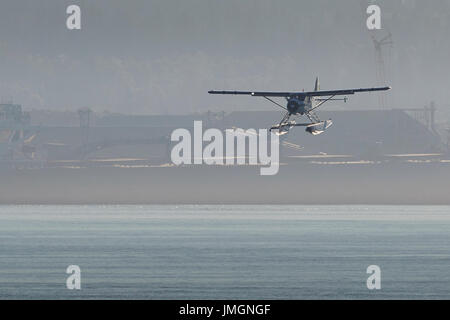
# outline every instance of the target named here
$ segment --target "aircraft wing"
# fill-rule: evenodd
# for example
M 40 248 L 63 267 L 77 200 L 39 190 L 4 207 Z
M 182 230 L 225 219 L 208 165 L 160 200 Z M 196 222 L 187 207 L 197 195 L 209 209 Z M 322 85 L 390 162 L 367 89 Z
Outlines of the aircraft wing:
M 383 91 L 390 90 L 392 87 L 377 87 L 373 88 L 369 88 L 349 89 L 339 90 L 323 91 L 301 92 L 263 92 L 241 91 L 208 91 L 209 94 L 234 95 L 245 95 L 265 97 L 303 97 L 310 96 L 308 97 L 325 96 L 348 95 L 352 95 L 356 93 L 364 92 Z
M 356 93 L 366 92 L 383 91 L 389 90 L 392 88 L 390 87 L 377 87 L 373 88 L 369 88 L 349 89 L 340 90 L 320 91 L 316 91 L 303 93 L 304 95 L 309 96 L 315 97 L 318 96 L 326 96 L 347 95 L 352 95 Z
M 274 97 L 287 97 L 297 94 L 293 92 L 261 92 L 241 91 L 216 91 L 212 90 L 214 91 L 208 91 L 209 94 L 233 95 L 246 95 L 255 96 Z

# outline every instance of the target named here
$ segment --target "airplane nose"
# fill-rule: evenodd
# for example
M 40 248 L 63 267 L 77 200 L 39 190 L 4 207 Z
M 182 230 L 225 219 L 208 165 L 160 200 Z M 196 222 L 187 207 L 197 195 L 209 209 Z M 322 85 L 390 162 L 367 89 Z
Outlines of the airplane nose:
M 299 109 L 299 105 L 297 101 L 289 101 L 288 105 L 287 106 L 288 111 L 292 114 L 297 112 L 296 111 Z

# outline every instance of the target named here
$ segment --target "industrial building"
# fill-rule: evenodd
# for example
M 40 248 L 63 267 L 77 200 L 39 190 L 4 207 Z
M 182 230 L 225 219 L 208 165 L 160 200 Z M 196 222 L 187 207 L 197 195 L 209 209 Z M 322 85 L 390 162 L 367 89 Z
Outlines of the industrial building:
M 120 163 L 135 164 L 161 164 L 170 162 L 169 156 L 171 146 L 170 135 L 173 130 L 179 128 L 192 129 L 194 120 L 202 120 L 204 127 L 212 127 L 224 130 L 232 128 L 255 129 L 268 128 L 280 117 L 278 112 L 255 111 L 225 112 L 184 115 L 142 115 L 96 114 L 87 109 L 82 109 L 75 113 L 65 113 L 63 118 L 59 113 L 59 123 L 45 123 L 45 118 L 37 123 L 30 118 L 30 114 L 23 112 L 20 105 L 2 104 L 0 108 L 0 158 L 3 163 L 32 163 L 47 166 L 55 166 L 72 162 L 94 163 L 103 165 Z M 310 136 L 300 128 L 294 128 L 288 135 L 283 137 L 282 155 L 286 160 L 317 155 L 347 155 L 362 159 L 373 159 L 388 155 L 411 154 L 440 154 L 445 150 L 445 144 L 435 129 L 433 109 L 420 109 L 401 110 L 331 111 L 321 112 L 320 116 L 325 119 L 332 119 L 334 124 L 326 133 L 319 136 Z M 77 117 L 78 124 L 72 120 Z M 51 119 L 47 111 L 46 118 Z
M 36 153 L 35 147 L 31 145 L 31 143 L 35 136 L 35 132 L 31 126 L 31 121 L 30 114 L 22 111 L 21 105 L 9 103 L 2 103 L 0 106 L 0 162 L 15 162 L 31 160 L 35 159 Z

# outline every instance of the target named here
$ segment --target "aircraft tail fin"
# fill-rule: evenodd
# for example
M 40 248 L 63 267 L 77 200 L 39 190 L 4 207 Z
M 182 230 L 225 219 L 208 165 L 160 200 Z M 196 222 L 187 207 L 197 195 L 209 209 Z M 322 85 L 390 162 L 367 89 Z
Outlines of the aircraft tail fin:
M 319 77 L 316 77 L 315 85 L 314 90 L 315 91 L 320 91 L 320 86 Z

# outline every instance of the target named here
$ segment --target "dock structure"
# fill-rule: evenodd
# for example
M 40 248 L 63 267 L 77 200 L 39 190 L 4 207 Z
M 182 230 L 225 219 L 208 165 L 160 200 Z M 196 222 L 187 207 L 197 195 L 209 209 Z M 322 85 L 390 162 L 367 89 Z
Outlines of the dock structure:
M 36 158 L 36 148 L 31 144 L 36 136 L 35 130 L 31 125 L 31 118 L 29 112 L 23 112 L 21 104 L 3 103 L 0 106 L 0 162 L 3 164 L 7 163 L 12 164 L 18 162 L 25 162 L 34 161 Z

